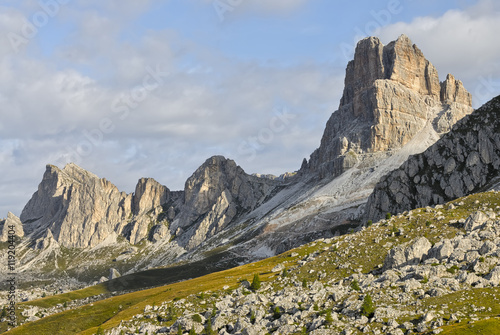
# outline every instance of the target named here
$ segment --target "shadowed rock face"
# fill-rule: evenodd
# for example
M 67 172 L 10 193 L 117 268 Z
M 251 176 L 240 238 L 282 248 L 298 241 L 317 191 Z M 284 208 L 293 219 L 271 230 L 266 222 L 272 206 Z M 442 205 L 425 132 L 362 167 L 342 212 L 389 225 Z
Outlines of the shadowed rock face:
M 438 204 L 494 187 L 499 183 L 500 155 L 500 97 L 496 97 L 482 107 L 458 122 L 453 129 L 423 153 L 410 157 L 400 168 L 383 177 L 376 186 L 367 203 L 367 216 L 374 220 L 383 217 L 387 212 L 396 213 L 415 208 Z
M 413 138 L 429 121 L 433 122 L 438 133 L 448 132 L 455 122 L 471 112 L 471 96 L 463 87 L 462 83 L 449 74 L 446 81 L 440 84 L 437 70 L 424 56 L 422 52 L 403 34 L 399 39 L 385 46 L 375 37 L 366 38 L 358 43 L 353 61 L 349 62 L 346 72 L 344 93 L 338 110 L 333 114 L 327 124 L 320 146 L 311 156 L 309 161 L 301 170 L 318 173 L 322 177 L 339 175 L 351 167 L 357 162 L 359 154 L 385 152 L 401 148 Z

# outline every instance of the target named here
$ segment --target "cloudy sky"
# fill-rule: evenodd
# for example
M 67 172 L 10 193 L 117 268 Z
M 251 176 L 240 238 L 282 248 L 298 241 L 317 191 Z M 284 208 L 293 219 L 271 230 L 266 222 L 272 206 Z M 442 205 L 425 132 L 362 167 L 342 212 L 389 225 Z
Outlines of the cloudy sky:
M 475 108 L 500 92 L 500 5 L 495 0 L 358 0 L 22 0 L 1 0 L 0 8 L 0 217 L 5 217 L 9 210 L 18 215 L 37 187 L 48 163 L 62 167 L 71 161 L 115 183 L 121 190 L 132 192 L 139 177 L 152 177 L 173 190 L 182 189 L 185 181 L 208 157 L 218 154 L 233 159 L 249 173 L 271 173 L 276 175 L 299 168 L 302 160 L 317 148 L 327 119 L 337 109 L 342 90 L 346 64 L 352 57 L 356 41 L 370 35 L 379 36 L 385 44 L 405 32 L 438 69 L 442 81 L 449 72 L 460 78 L 474 97 Z

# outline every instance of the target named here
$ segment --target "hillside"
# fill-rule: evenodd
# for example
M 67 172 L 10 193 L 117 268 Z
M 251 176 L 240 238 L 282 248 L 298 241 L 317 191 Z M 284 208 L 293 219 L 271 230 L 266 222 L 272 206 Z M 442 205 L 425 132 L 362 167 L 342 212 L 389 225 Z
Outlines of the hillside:
M 22 304 L 23 314 L 34 320 L 6 333 L 11 334 L 92 334 L 102 330 L 107 334 L 149 334 L 156 333 L 177 334 L 179 326 L 185 334 L 193 327 L 198 335 L 210 327 L 222 334 L 262 334 L 267 332 L 278 334 L 336 334 L 403 334 L 408 331 L 432 334 L 494 334 L 500 328 L 500 219 L 500 192 L 491 191 L 457 199 L 444 205 L 416 209 L 373 223 L 369 222 L 358 231 L 342 236 L 318 240 L 280 255 L 265 260 L 174 284 L 94 301 L 101 294 L 108 295 L 102 286 L 68 294 L 58 295 Z M 259 274 L 263 285 L 254 291 L 249 286 L 255 274 Z M 80 307 L 81 301 L 94 302 Z M 367 300 L 369 295 L 372 302 L 371 307 Z M 62 330 L 62 322 L 68 327 Z

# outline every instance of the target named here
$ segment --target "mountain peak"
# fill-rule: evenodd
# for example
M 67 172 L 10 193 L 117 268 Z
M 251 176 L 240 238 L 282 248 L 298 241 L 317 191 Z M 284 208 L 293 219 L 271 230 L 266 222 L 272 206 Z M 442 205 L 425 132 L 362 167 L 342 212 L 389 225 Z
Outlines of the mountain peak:
M 425 57 L 420 49 L 405 35 L 401 35 L 397 40 L 385 45 L 376 37 L 368 37 L 358 42 L 355 52 L 354 59 L 347 64 L 344 91 L 338 110 L 331 117 L 327 124 L 319 149 L 312 154 L 309 162 L 304 166 L 306 170 L 317 173 L 322 177 L 339 175 L 362 161 L 366 155 L 380 153 L 387 156 L 393 150 L 402 148 L 424 129 L 429 124 L 433 124 L 436 135 L 449 131 L 455 122 L 472 111 L 470 94 L 466 91 L 461 82 L 450 76 L 441 85 L 437 70 Z

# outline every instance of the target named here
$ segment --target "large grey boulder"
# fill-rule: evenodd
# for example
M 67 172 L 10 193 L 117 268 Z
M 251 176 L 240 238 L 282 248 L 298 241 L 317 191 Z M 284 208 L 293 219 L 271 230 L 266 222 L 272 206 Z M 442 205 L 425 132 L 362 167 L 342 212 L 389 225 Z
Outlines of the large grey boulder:
M 420 263 L 423 258 L 427 255 L 432 246 L 432 245 L 425 237 L 421 237 L 414 240 L 407 246 L 401 245 L 394 248 L 390 250 L 384 261 L 383 270 L 398 268 L 409 265 L 416 265 Z

